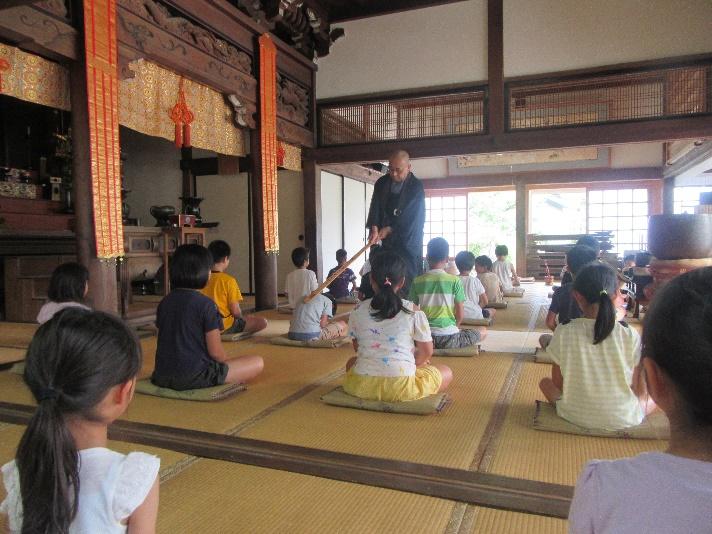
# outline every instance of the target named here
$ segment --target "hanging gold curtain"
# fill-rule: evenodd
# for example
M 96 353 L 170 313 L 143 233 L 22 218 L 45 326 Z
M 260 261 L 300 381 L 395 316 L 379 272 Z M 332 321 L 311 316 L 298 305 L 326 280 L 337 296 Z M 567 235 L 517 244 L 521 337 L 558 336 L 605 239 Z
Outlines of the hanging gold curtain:
M 182 76 L 149 61 L 137 60 L 128 66 L 136 73 L 133 79 L 122 80 L 119 85 L 119 120 L 121 125 L 145 134 L 164 138 L 171 141 L 175 141 L 175 125 L 170 116 L 171 109 L 175 106 Z M 246 156 L 244 135 L 242 131 L 234 125 L 232 117 L 233 111 L 225 101 L 223 94 L 209 87 L 189 79 L 185 78 L 182 85 L 185 97 L 195 118 L 190 127 L 191 146 L 227 155 Z
M 27 53 L 15 47 L 0 43 L 0 93 L 26 101 L 65 110 L 70 110 L 69 76 L 68 70 L 61 65 L 44 59 L 36 55 Z

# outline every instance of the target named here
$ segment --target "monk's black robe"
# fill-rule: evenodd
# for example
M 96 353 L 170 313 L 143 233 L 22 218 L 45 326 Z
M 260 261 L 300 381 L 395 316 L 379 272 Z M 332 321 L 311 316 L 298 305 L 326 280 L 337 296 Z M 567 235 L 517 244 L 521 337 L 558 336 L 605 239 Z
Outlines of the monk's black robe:
M 425 216 L 425 198 L 423 184 L 410 172 L 406 179 L 398 184 L 389 174 L 382 176 L 375 184 L 366 225 L 370 229 L 373 225 L 380 229 L 387 226 L 393 227 L 393 232 L 382 241 L 384 249 L 393 251 L 400 255 L 406 262 L 407 270 L 406 282 L 402 290 L 406 296 L 413 278 L 423 273 L 423 243 Z

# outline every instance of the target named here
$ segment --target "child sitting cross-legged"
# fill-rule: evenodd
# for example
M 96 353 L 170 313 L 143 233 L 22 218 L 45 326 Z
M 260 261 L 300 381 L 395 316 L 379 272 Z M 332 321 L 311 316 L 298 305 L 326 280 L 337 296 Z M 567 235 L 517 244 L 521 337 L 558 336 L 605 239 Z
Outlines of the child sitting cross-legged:
M 420 306 L 428 319 L 432 333 L 434 347 L 438 349 L 446 349 L 459 348 L 477 345 L 486 337 L 486 329 L 482 327 L 460 330 L 459 326 L 464 318 L 464 304 L 466 297 L 459 277 L 446 273 L 444 269 L 449 258 L 449 243 L 441 237 L 435 237 L 428 242 L 426 259 L 429 265 L 430 270 L 425 274 L 415 278 L 409 292 L 409 299 Z
M 503 287 L 499 278 L 496 274 L 492 272 L 492 261 L 487 255 L 480 255 L 475 258 L 475 270 L 478 278 L 482 284 L 485 290 L 489 304 L 499 303 L 503 302 Z
M 142 362 L 141 346 L 135 334 L 121 320 L 106 313 L 73 307 L 58 312 L 53 318 L 39 327 L 28 348 L 23 380 L 38 403 L 17 448 L 15 460 L 2 466 L 2 470 L 7 496 L 0 506 L 0 514 L 7 514 L 7 533 L 80 533 L 155 532 L 159 497 L 159 458 L 142 452 L 133 452 L 125 455 L 108 448 L 108 426 L 126 411 L 131 401 Z
M 309 295 L 300 298 L 295 306 L 288 334 L 288 339 L 302 341 L 331 339 L 341 337 L 346 332 L 347 324 L 342 321 L 329 322 L 329 318 L 332 317 L 332 301 L 323 294 L 318 294 L 309 302 L 305 302 Z
M 309 294 L 319 286 L 314 271 L 308 269 L 310 254 L 310 249 L 303 247 L 298 247 L 292 250 L 291 258 L 296 269 L 287 274 L 285 285 L 285 295 L 288 299 L 290 308 L 295 308 L 300 298 Z
M 491 308 L 486 308 L 488 301 L 487 295 L 484 287 L 477 277 L 471 276 L 471 272 L 474 266 L 475 261 L 475 257 L 473 253 L 469 251 L 461 251 L 456 256 L 455 261 L 467 300 L 464 303 L 464 314 L 465 319 L 473 319 L 494 318 L 497 311 Z
M 357 298 L 358 295 L 356 283 L 357 278 L 355 274 L 350 268 L 346 268 L 330 283 L 328 287 L 330 295 L 335 299 L 346 298 Z M 331 269 L 327 276 L 327 280 L 347 262 L 347 251 L 343 249 L 339 249 L 336 253 L 337 266 Z
M 262 371 L 264 364 L 260 356 L 245 356 L 228 359 L 221 341 L 222 317 L 215 302 L 200 292 L 208 282 L 213 264 L 213 256 L 205 247 L 195 244 L 184 244 L 177 248 L 171 260 L 169 270 L 171 292 L 162 299 L 156 311 L 156 325 L 158 329 L 155 368 L 150 381 L 155 385 L 180 391 L 184 390 L 206 388 L 233 382 L 245 382 L 254 378 Z
M 640 338 L 636 331 L 616 321 L 615 301 L 618 291 L 618 283 L 614 269 L 605 263 L 595 262 L 584 266 L 573 281 L 573 295 L 583 311 L 583 317 L 558 325 L 546 350 L 554 363 L 551 378 L 541 379 L 540 388 L 549 402 L 555 406 L 559 416 L 581 427 L 608 430 L 618 430 L 638 425 L 656 406 L 648 397 L 645 382 L 640 375 Z
M 211 274 L 207 284 L 200 292 L 215 301 L 222 316 L 223 320 L 222 334 L 255 333 L 265 329 L 268 321 L 263 317 L 252 315 L 243 316 L 239 303 L 243 298 L 235 278 L 224 272 L 230 262 L 231 248 L 224 240 L 215 240 L 208 245 L 208 250 L 212 256 L 213 264 L 211 268 Z
M 56 267 L 51 277 L 48 292 L 49 302 L 45 303 L 40 310 L 37 317 L 37 322 L 41 324 L 51 319 L 54 314 L 63 309 L 69 307 L 79 307 L 85 309 L 90 309 L 82 303 L 87 294 L 88 290 L 89 271 L 84 265 L 74 262 L 67 262 Z
M 505 245 L 497 245 L 495 248 L 495 254 L 498 260 L 493 263 L 492 271 L 499 277 L 505 292 L 512 290 L 514 286 L 520 286 L 520 281 L 513 264 L 508 261 L 508 247 Z
M 600 532 L 696 534 L 709 531 L 712 522 L 712 379 L 712 267 L 693 270 L 676 277 L 659 289 L 646 313 L 643 334 L 642 362 L 650 395 L 670 420 L 670 435 L 667 450 L 646 452 L 635 457 L 612 460 L 593 460 L 586 465 L 578 479 L 569 516 L 569 533 L 576 534 Z
M 402 258 L 391 251 L 382 251 L 372 261 L 371 278 L 375 296 L 358 304 L 350 315 L 349 329 L 356 355 L 347 362 L 343 387 L 346 392 L 359 398 L 388 402 L 399 402 L 415 400 L 444 390 L 452 380 L 452 372 L 447 366 L 429 364 L 433 348 L 428 320 L 415 304 L 398 296 L 398 292 L 405 282 L 406 266 Z

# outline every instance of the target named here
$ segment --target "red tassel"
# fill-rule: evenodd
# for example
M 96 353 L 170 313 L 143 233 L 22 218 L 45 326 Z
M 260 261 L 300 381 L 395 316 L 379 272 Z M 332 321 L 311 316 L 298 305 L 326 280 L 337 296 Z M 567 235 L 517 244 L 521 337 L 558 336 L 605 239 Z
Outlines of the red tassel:
M 190 128 L 190 124 L 186 123 L 183 128 L 184 146 L 186 147 L 190 147 L 191 145 Z
M 176 147 L 181 148 L 183 145 L 181 132 L 182 130 L 180 123 L 176 123 L 175 126 L 175 143 Z

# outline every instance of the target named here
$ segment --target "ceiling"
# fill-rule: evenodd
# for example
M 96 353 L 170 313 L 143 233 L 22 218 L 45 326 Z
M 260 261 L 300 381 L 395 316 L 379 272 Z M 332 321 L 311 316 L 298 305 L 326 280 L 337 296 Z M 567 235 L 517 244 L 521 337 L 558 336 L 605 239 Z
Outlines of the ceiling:
M 330 24 L 342 22 L 349 20 L 359 19 L 400 12 L 460 2 L 467 0 L 315 0 L 321 7 L 329 13 L 329 20 Z

